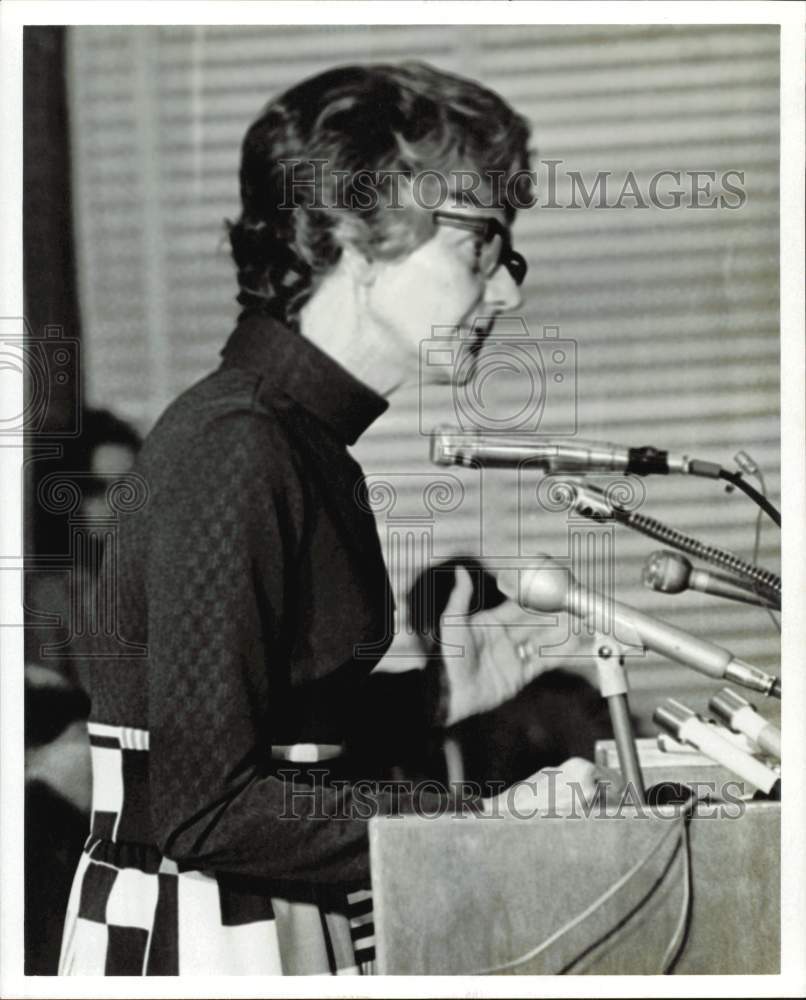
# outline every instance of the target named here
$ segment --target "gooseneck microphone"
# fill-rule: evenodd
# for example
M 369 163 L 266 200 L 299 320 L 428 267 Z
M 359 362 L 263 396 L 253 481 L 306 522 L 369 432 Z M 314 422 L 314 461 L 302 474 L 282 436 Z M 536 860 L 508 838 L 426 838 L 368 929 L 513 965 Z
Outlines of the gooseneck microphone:
M 567 489 L 569 502 L 578 513 L 597 521 L 613 519 L 626 527 L 724 568 L 733 574 L 747 577 L 753 590 L 780 607 L 781 580 L 778 576 L 769 571 L 746 562 L 728 551 L 702 542 L 641 513 L 622 508 L 609 499 L 606 492 L 575 477 L 562 478 L 562 486 Z
M 525 607 L 548 613 L 567 612 L 583 619 L 589 618 L 597 622 L 610 621 L 638 639 L 644 647 L 716 679 L 725 679 L 775 697 L 781 698 L 781 685 L 778 679 L 734 656 L 729 650 L 694 636 L 672 625 L 583 587 L 567 569 L 552 565 L 551 557 L 545 556 L 540 558 L 545 566 L 520 571 L 517 585 L 518 571 L 501 571 L 498 577 L 498 588 Z
M 638 475 L 679 473 L 720 478 L 721 467 L 717 464 L 673 455 L 650 446 L 628 448 L 607 442 L 538 440 L 532 435 L 507 435 L 466 432 L 448 425 L 435 428 L 431 434 L 430 460 L 437 465 L 483 466 L 503 468 L 531 464 L 551 472 L 619 472 Z
M 648 589 L 667 594 L 677 594 L 690 590 L 741 602 L 780 610 L 780 598 L 771 588 L 767 588 L 761 583 L 755 584 L 715 572 L 695 568 L 686 556 L 667 550 L 652 552 L 645 564 L 641 579 Z

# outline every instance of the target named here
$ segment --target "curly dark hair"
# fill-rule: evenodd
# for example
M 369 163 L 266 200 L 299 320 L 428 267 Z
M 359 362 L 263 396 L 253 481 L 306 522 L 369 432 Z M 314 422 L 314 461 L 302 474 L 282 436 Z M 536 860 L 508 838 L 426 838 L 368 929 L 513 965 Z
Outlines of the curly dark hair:
M 483 180 L 480 189 L 488 193 L 512 220 L 516 208 L 531 202 L 531 180 L 528 175 L 528 123 L 497 95 L 475 82 L 437 70 L 421 62 L 398 65 L 348 66 L 334 69 L 304 81 L 269 103 L 248 131 L 243 142 L 240 175 L 242 212 L 229 231 L 242 305 L 256 307 L 292 325 L 322 276 L 335 265 L 345 244 L 352 244 L 369 259 L 394 258 L 409 252 L 429 237 L 405 197 L 406 181 L 427 171 L 445 178 L 453 171 L 472 171 Z M 404 198 L 398 203 L 390 184 L 403 177 Z

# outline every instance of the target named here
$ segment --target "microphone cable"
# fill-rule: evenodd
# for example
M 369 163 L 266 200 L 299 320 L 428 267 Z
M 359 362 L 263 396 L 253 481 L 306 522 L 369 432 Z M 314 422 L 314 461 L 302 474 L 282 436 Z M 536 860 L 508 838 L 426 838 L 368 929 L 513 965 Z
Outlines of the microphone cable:
M 773 521 L 780 528 L 781 526 L 781 514 L 770 501 L 743 478 L 741 473 L 731 471 L 721 468 L 718 477 L 738 488 L 757 504 Z
M 677 962 L 681 956 L 688 938 L 692 912 L 693 888 L 693 874 L 691 862 L 691 847 L 689 825 L 692 814 L 693 804 L 681 818 L 682 828 L 680 845 L 682 853 L 682 897 L 680 913 L 677 924 L 662 959 L 659 974 L 668 975 L 672 973 Z M 695 794 L 692 801 L 694 804 L 698 801 Z
M 673 834 L 677 833 L 677 842 L 660 877 L 654 883 L 647 894 L 608 932 L 601 936 L 580 954 L 568 961 L 555 973 L 542 974 L 568 974 L 574 966 L 623 927 L 648 904 L 663 883 L 665 874 L 678 852 L 682 849 L 682 899 L 679 919 L 662 957 L 660 974 L 669 974 L 681 953 L 688 934 L 692 903 L 690 852 L 688 825 L 699 798 L 694 794 L 681 810 L 681 816 L 669 821 L 669 826 L 643 856 L 587 907 L 534 948 L 512 960 L 478 971 L 473 975 L 492 975 L 510 971 L 534 959 L 571 931 L 602 910 L 605 904 L 631 882 L 657 858 L 660 851 Z
M 766 498 L 767 490 L 764 475 L 758 463 L 745 451 L 741 450 L 733 457 L 741 470 L 757 480 L 761 494 Z M 762 528 L 763 510 L 759 508 L 755 522 L 753 552 L 751 560 L 753 564 L 757 563 L 760 549 Z M 781 625 L 778 617 L 771 608 L 766 608 L 767 613 L 777 631 L 781 634 Z M 754 584 L 754 589 L 758 595 L 761 589 L 758 584 Z
M 779 528 L 781 527 L 781 514 L 767 497 L 765 491 L 760 492 L 744 479 L 740 472 L 733 472 L 713 463 L 695 459 L 689 459 L 685 471 L 688 475 L 722 479 L 744 492 L 756 505 L 768 515 Z M 659 455 L 665 463 L 666 452 L 659 452 L 652 447 L 630 449 L 630 461 L 626 471 L 643 476 L 664 471 L 660 466 L 658 460 Z M 751 458 L 747 464 L 740 460 L 743 471 L 749 471 L 750 467 L 756 467 Z M 737 460 L 746 454 L 740 451 Z

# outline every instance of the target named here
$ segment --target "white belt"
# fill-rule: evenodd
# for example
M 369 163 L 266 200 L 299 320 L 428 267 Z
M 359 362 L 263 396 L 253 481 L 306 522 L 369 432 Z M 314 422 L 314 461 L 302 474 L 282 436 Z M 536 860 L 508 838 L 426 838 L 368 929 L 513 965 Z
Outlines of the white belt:
M 299 743 L 291 745 L 273 745 L 271 749 L 271 755 L 273 759 L 278 759 L 301 763 L 312 763 L 336 758 L 344 754 L 344 746 L 340 744 L 327 744 Z

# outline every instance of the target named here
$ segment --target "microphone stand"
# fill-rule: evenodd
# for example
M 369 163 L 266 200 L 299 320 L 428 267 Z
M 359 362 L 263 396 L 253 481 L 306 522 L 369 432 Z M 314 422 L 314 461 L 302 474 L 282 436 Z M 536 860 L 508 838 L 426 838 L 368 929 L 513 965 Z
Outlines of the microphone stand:
M 635 795 L 640 805 L 646 802 L 644 781 L 640 766 L 630 714 L 628 699 L 628 685 L 625 668 L 624 648 L 611 637 L 606 637 L 597 632 L 595 636 L 596 653 L 595 657 L 601 694 L 607 702 L 622 775 L 635 791 Z

